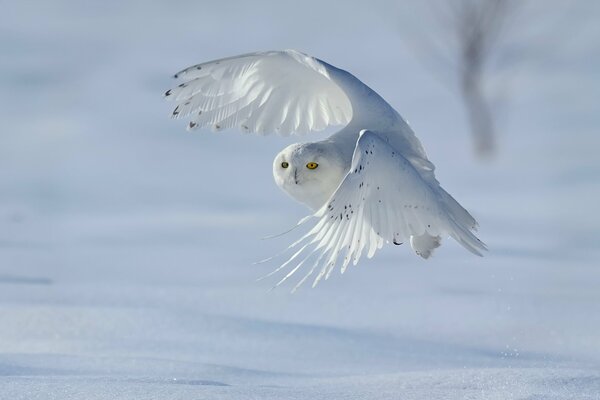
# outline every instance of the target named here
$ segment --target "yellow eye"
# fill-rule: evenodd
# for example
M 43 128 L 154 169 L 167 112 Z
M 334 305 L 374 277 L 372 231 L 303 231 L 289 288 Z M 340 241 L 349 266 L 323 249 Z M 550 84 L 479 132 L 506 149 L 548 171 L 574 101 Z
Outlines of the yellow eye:
M 311 162 L 306 165 L 307 168 L 312 170 L 317 168 L 318 166 L 318 164 L 313 162 Z
M 289 163 L 287 162 L 282 162 L 281 165 L 282 168 L 287 168 L 289 167 Z

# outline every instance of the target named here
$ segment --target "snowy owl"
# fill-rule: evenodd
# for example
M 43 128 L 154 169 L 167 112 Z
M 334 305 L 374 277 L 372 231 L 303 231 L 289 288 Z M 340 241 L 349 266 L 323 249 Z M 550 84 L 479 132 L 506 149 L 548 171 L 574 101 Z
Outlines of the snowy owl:
M 173 118 L 190 118 L 188 130 L 209 126 L 214 130 L 236 127 L 247 133 L 289 135 L 319 131 L 331 126 L 344 126 L 324 141 L 293 144 L 282 150 L 274 159 L 273 172 L 275 183 L 291 197 L 312 209 L 313 213 L 297 224 L 313 221 L 312 228 L 289 248 L 292 255 L 270 275 L 287 267 L 291 269 L 278 283 L 282 283 L 305 264 L 311 265 L 297 287 L 317 271 L 313 286 L 323 278 L 327 279 L 338 264 L 342 274 L 351 262 L 355 265 L 364 253 L 369 258 L 386 243 L 401 244 L 408 241 L 417 255 L 427 259 L 439 245 L 442 237 L 450 236 L 472 253 L 479 255 L 487 248 L 472 232 L 478 227 L 475 219 L 450 195 L 441 187 L 434 175 L 434 165 L 429 161 L 421 144 L 403 118 L 379 95 L 351 74 L 318 59 L 294 50 L 246 54 L 199 64 L 183 70 L 174 76 L 183 82 L 165 93 L 165 97 L 178 103 L 172 114 Z

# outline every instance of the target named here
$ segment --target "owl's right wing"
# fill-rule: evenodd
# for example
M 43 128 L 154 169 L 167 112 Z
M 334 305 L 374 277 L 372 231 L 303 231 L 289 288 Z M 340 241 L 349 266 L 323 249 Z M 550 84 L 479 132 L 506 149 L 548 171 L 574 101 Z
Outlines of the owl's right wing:
M 189 130 L 207 126 L 215 130 L 237 127 L 245 132 L 261 134 L 275 133 L 283 136 L 322 130 L 329 126 L 346 125 L 352 119 L 353 111 L 349 97 L 342 87 L 333 82 L 325 65 L 315 58 L 293 50 L 254 53 L 212 61 L 187 68 L 174 76 L 183 82 L 166 92 L 164 96 L 175 101 L 177 105 L 171 115 L 175 118 L 190 117 Z
M 414 240 L 450 236 L 472 253 L 480 256 L 487 247 L 471 232 L 473 228 L 471 220 L 449 207 L 445 198 L 440 195 L 441 188 L 430 184 L 419 174 L 411 163 L 388 144 L 385 139 L 370 131 L 362 131 L 354 151 L 351 169 L 329 200 L 313 217 L 318 219 L 313 228 L 290 248 L 300 248 L 276 271 L 296 261 L 296 265 L 279 283 L 283 282 L 310 259 L 315 259 L 313 266 L 297 286 L 301 284 L 317 270 L 319 271 L 314 281 L 313 286 L 321 279 L 328 277 L 341 260 L 341 272 L 345 271 L 350 262 L 356 264 L 364 252 L 370 259 L 384 243 L 391 242 L 398 244 L 405 242 Z
M 214 130 L 236 127 L 245 132 L 264 135 L 274 133 L 284 136 L 319 131 L 331 126 L 348 126 L 335 134 L 345 136 L 344 140 L 354 147 L 360 130 L 367 129 L 386 136 L 390 143 L 424 173 L 433 176 L 433 165 L 428 161 L 421 144 L 405 121 L 384 99 L 353 75 L 316 58 L 294 50 L 253 53 L 212 61 L 192 66 L 174 75 L 182 83 L 165 92 L 165 97 L 178 103 L 172 113 L 172 118 L 190 118 L 188 129 L 210 127 Z
M 437 187 L 448 206 L 474 226 L 475 220 L 453 198 L 441 189 L 434 175 L 434 165 L 429 161 L 421 144 L 410 127 L 403 119 L 384 99 L 353 75 L 316 58 L 294 50 L 252 53 L 218 60 L 192 66 L 174 75 L 181 83 L 165 93 L 166 98 L 175 101 L 177 105 L 172 113 L 173 118 L 190 118 L 188 129 L 210 127 L 214 130 L 235 127 L 249 133 L 265 134 L 274 133 L 284 136 L 319 131 L 331 126 L 346 126 L 331 137 L 333 141 L 338 140 L 349 146 L 350 152 L 358 139 L 358 134 L 363 128 L 375 132 L 407 160 L 411 163 L 424 180 Z

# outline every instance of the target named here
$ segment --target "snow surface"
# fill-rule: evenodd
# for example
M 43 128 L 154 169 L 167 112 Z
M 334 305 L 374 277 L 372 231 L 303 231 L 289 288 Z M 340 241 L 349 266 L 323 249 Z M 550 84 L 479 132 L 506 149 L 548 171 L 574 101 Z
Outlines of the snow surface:
M 473 158 L 463 114 L 455 95 L 437 82 L 406 45 L 421 28 L 441 29 L 415 4 L 374 1 L 341 9 L 339 3 L 310 1 L 294 4 L 262 2 L 13 2 L 3 5 L 0 20 L 0 104 L 2 128 L 0 135 L 0 399 L 367 399 L 600 399 L 600 250 L 599 175 L 600 33 L 597 2 L 532 2 L 531 20 L 510 30 L 519 61 L 508 75 L 509 109 L 501 122 L 500 153 L 495 162 L 481 163 Z M 421 260 L 404 247 L 390 247 L 341 276 L 337 274 L 314 290 L 306 286 L 292 296 L 288 286 L 269 292 L 276 280 L 254 281 L 275 266 L 251 264 L 284 248 L 296 235 L 264 241 L 260 237 L 285 230 L 307 212 L 276 189 L 270 173 L 272 157 L 292 139 L 248 137 L 234 132 L 187 134 L 181 121 L 172 121 L 161 94 L 171 83 L 169 75 L 192 63 L 250 51 L 295 47 L 353 72 L 390 101 L 410 121 L 438 169 L 438 179 L 480 220 L 480 235 L 492 251 L 483 259 L 474 257 L 448 239 L 430 262 Z

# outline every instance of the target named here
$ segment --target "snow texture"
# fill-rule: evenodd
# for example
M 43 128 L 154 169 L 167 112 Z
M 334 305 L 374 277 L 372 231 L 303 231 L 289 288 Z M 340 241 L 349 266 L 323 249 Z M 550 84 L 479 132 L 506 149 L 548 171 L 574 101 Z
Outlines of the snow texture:
M 482 164 L 473 158 L 463 114 L 454 94 L 436 82 L 405 44 L 416 31 L 410 24 L 440 29 L 415 5 L 376 1 L 341 9 L 340 2 L 181 2 L 13 2 L 3 5 L 0 17 L 0 74 L 2 131 L 0 135 L 0 399 L 450 399 L 600 399 L 600 250 L 599 175 L 600 34 L 597 2 L 533 2 L 539 22 L 517 25 L 511 33 L 521 47 L 518 66 L 510 75 L 508 119 L 501 120 L 500 153 L 495 161 Z M 485 258 L 474 257 L 450 239 L 426 262 L 404 246 L 388 246 L 375 257 L 332 277 L 314 290 L 306 286 L 291 296 L 291 285 L 268 291 L 277 280 L 254 281 L 274 268 L 273 264 L 251 265 L 287 246 L 290 236 L 262 241 L 260 237 L 286 230 L 307 212 L 281 193 L 271 179 L 271 159 L 294 139 L 252 137 L 231 131 L 186 133 L 184 122 L 171 120 L 161 93 L 173 84 L 168 76 L 187 65 L 244 52 L 295 47 L 350 71 L 381 94 L 409 120 L 436 166 L 440 182 L 479 219 L 481 237 L 491 249 Z

